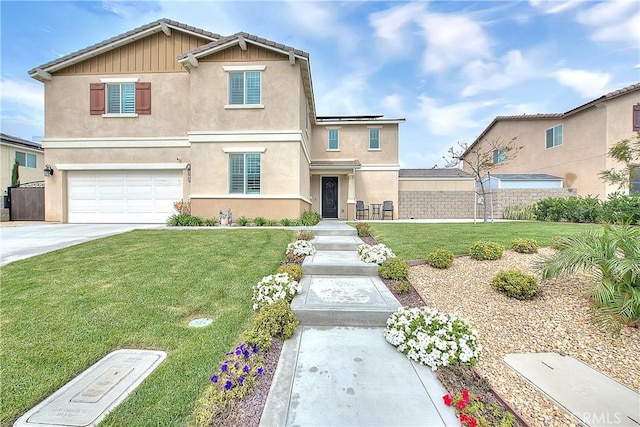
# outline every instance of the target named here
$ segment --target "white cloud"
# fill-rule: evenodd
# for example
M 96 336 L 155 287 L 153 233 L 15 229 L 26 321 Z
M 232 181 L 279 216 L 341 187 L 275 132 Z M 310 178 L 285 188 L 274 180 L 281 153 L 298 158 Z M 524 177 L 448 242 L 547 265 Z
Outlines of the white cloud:
M 2 78 L 1 83 L 0 99 L 3 105 L 3 110 L 8 107 L 21 109 L 24 108 L 41 112 L 44 110 L 44 84 L 31 80 L 18 80 Z
M 447 105 L 441 105 L 434 99 L 421 94 L 418 98 L 419 104 L 417 113 L 420 119 L 425 122 L 430 133 L 437 135 L 450 136 L 459 135 L 467 130 L 477 128 L 482 125 L 472 117 L 480 107 L 486 107 L 489 103 L 473 102 L 469 102 L 455 103 Z
M 556 71 L 554 74 L 555 79 L 562 85 L 572 88 L 582 96 L 594 98 L 599 96 L 608 91 L 606 88 L 611 78 L 610 74 L 606 73 L 592 72 L 584 70 L 577 70 L 565 68 Z
M 316 92 L 316 106 L 318 111 L 318 115 L 356 115 L 370 112 L 371 107 L 365 104 L 364 94 L 367 88 L 367 80 L 368 76 L 365 72 L 356 70 L 339 78 L 339 81 L 333 83 L 319 94 Z
M 545 14 L 555 14 L 563 12 L 574 8 L 578 6 L 586 0 L 563 0 L 565 1 L 557 0 L 530 0 L 529 2 L 531 6 L 539 10 Z
M 373 27 L 375 35 L 381 43 L 382 51 L 388 55 L 395 55 L 403 53 L 411 53 L 414 35 L 411 32 L 410 26 L 414 21 L 416 16 L 426 13 L 425 3 L 411 3 L 404 5 L 395 7 L 382 11 L 376 12 L 370 15 L 369 20 L 370 25 Z
M 403 97 L 398 94 L 391 94 L 393 95 L 388 95 L 383 98 L 382 105 L 386 114 L 390 116 L 401 117 L 405 117 L 407 114 L 403 107 L 404 103 Z
M 452 67 L 466 63 L 476 58 L 490 57 L 491 40 L 480 24 L 469 17 L 464 15 L 444 14 L 433 14 L 429 13 L 417 18 L 424 32 L 424 37 L 427 44 L 427 48 L 422 61 L 422 70 L 436 72 L 444 71 Z
M 539 71 L 535 65 L 536 61 L 532 61 L 528 58 L 524 57 L 521 51 L 517 50 L 511 50 L 497 61 L 491 62 L 487 62 L 480 60 L 472 61 L 463 68 L 463 74 L 467 77 L 468 83 L 462 91 L 462 96 L 466 97 L 475 95 L 482 92 L 501 90 L 514 85 L 525 80 L 539 76 Z
M 634 46 L 640 45 L 640 10 L 637 1 L 618 0 L 600 3 L 577 14 L 577 21 L 582 24 L 594 28 L 591 37 L 594 41 L 609 42 L 627 42 Z

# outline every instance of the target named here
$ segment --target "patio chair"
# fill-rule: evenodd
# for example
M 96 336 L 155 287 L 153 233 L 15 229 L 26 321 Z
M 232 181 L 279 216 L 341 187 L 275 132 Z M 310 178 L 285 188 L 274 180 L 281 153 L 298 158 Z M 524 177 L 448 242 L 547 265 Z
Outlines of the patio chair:
M 389 212 L 391 215 L 391 220 L 393 220 L 394 214 L 393 202 L 391 201 L 384 201 L 383 204 L 382 213 L 382 217 L 383 221 L 385 219 L 385 215 Z
M 365 205 L 363 201 L 359 200 L 357 201 L 356 202 L 356 219 L 369 219 L 369 207 Z M 366 213 L 366 218 L 364 215 L 365 211 Z

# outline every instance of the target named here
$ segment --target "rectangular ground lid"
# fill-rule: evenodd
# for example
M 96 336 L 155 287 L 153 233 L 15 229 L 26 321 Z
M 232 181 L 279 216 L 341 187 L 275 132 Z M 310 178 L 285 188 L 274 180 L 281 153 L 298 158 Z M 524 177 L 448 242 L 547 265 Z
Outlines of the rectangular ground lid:
M 76 427 L 95 426 L 114 408 L 123 401 L 149 375 L 153 372 L 166 357 L 166 353 L 161 351 L 122 349 L 113 352 L 104 357 L 18 419 L 13 426 L 18 427 Z
M 506 354 L 503 361 L 527 380 L 581 421 L 588 426 L 616 425 L 621 426 L 640 426 L 640 397 L 638 393 L 576 359 L 556 353 L 526 353 L 522 354 Z

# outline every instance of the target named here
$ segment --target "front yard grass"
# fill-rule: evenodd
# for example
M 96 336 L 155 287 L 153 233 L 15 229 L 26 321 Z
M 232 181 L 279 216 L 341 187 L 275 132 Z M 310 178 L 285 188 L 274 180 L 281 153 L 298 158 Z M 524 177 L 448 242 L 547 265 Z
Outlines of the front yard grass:
M 264 276 L 275 272 L 293 235 L 289 230 L 139 230 L 86 243 L 6 265 L 0 268 L 0 319 L 1 335 L 0 358 L 0 425 L 9 425 L 25 412 L 110 352 L 122 348 L 166 350 L 168 357 L 127 399 L 105 418 L 102 425 L 171 426 L 185 424 L 219 362 L 237 341 L 253 314 L 251 304 L 252 286 Z M 200 316 L 214 319 L 213 325 L 203 328 L 188 328 L 188 322 Z
M 468 254 L 471 243 L 478 240 L 487 240 L 499 243 L 509 249 L 512 240 L 518 238 L 534 238 L 540 246 L 548 246 L 555 235 L 560 237 L 577 234 L 589 227 L 601 229 L 601 225 L 593 225 L 543 222 L 523 222 L 469 223 L 377 223 L 371 222 L 370 227 L 372 234 L 379 243 L 383 243 L 392 249 L 397 256 L 405 260 L 424 259 L 429 252 L 436 248 L 443 248 L 452 250 L 456 254 Z

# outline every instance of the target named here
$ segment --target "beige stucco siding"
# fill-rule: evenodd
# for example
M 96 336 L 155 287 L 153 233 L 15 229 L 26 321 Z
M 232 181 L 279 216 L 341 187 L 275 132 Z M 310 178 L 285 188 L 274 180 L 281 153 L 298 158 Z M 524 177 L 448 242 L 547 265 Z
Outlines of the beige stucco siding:
M 285 218 L 292 219 L 299 218 L 304 211 L 310 209 L 310 205 L 306 201 L 295 199 L 242 199 L 223 198 L 219 199 L 191 199 L 192 213 L 205 218 L 218 218 L 220 210 L 226 212 L 229 208 L 232 211 L 234 224 L 241 215 L 251 219 L 258 217 L 262 217 L 271 220 L 279 221 Z
M 134 117 L 104 117 L 100 115 L 90 115 L 90 83 L 100 83 L 100 78 L 113 78 L 113 75 L 102 75 L 54 76 L 52 80 L 45 82 L 45 138 L 88 138 L 111 137 L 164 137 L 185 136 L 188 128 L 189 100 L 189 75 L 185 73 L 157 73 L 153 74 L 137 74 L 117 75 L 122 77 L 138 78 L 140 82 L 151 82 L 151 114 Z
M 374 203 L 382 203 L 387 200 L 393 201 L 394 207 L 394 219 L 398 219 L 398 194 L 399 190 L 398 171 L 359 170 L 356 174 L 356 199 L 361 200 L 368 205 Z
M 321 160 L 358 159 L 361 164 L 398 164 L 398 125 L 379 125 L 345 124 L 337 125 L 320 125 L 314 126 L 312 149 L 312 160 Z M 380 127 L 380 150 L 369 150 L 369 127 Z M 328 150 L 328 129 L 335 129 L 339 128 L 339 150 Z
M 299 65 L 292 65 L 287 61 L 265 61 L 263 62 L 201 62 L 199 66 L 191 71 L 190 87 L 191 87 L 189 104 L 191 112 L 190 130 L 201 131 L 214 129 L 218 131 L 300 129 L 300 101 L 299 92 L 290 88 L 302 86 Z M 265 65 L 261 78 L 263 107 L 228 107 L 228 73 L 222 68 L 226 65 L 231 66 L 248 66 Z

